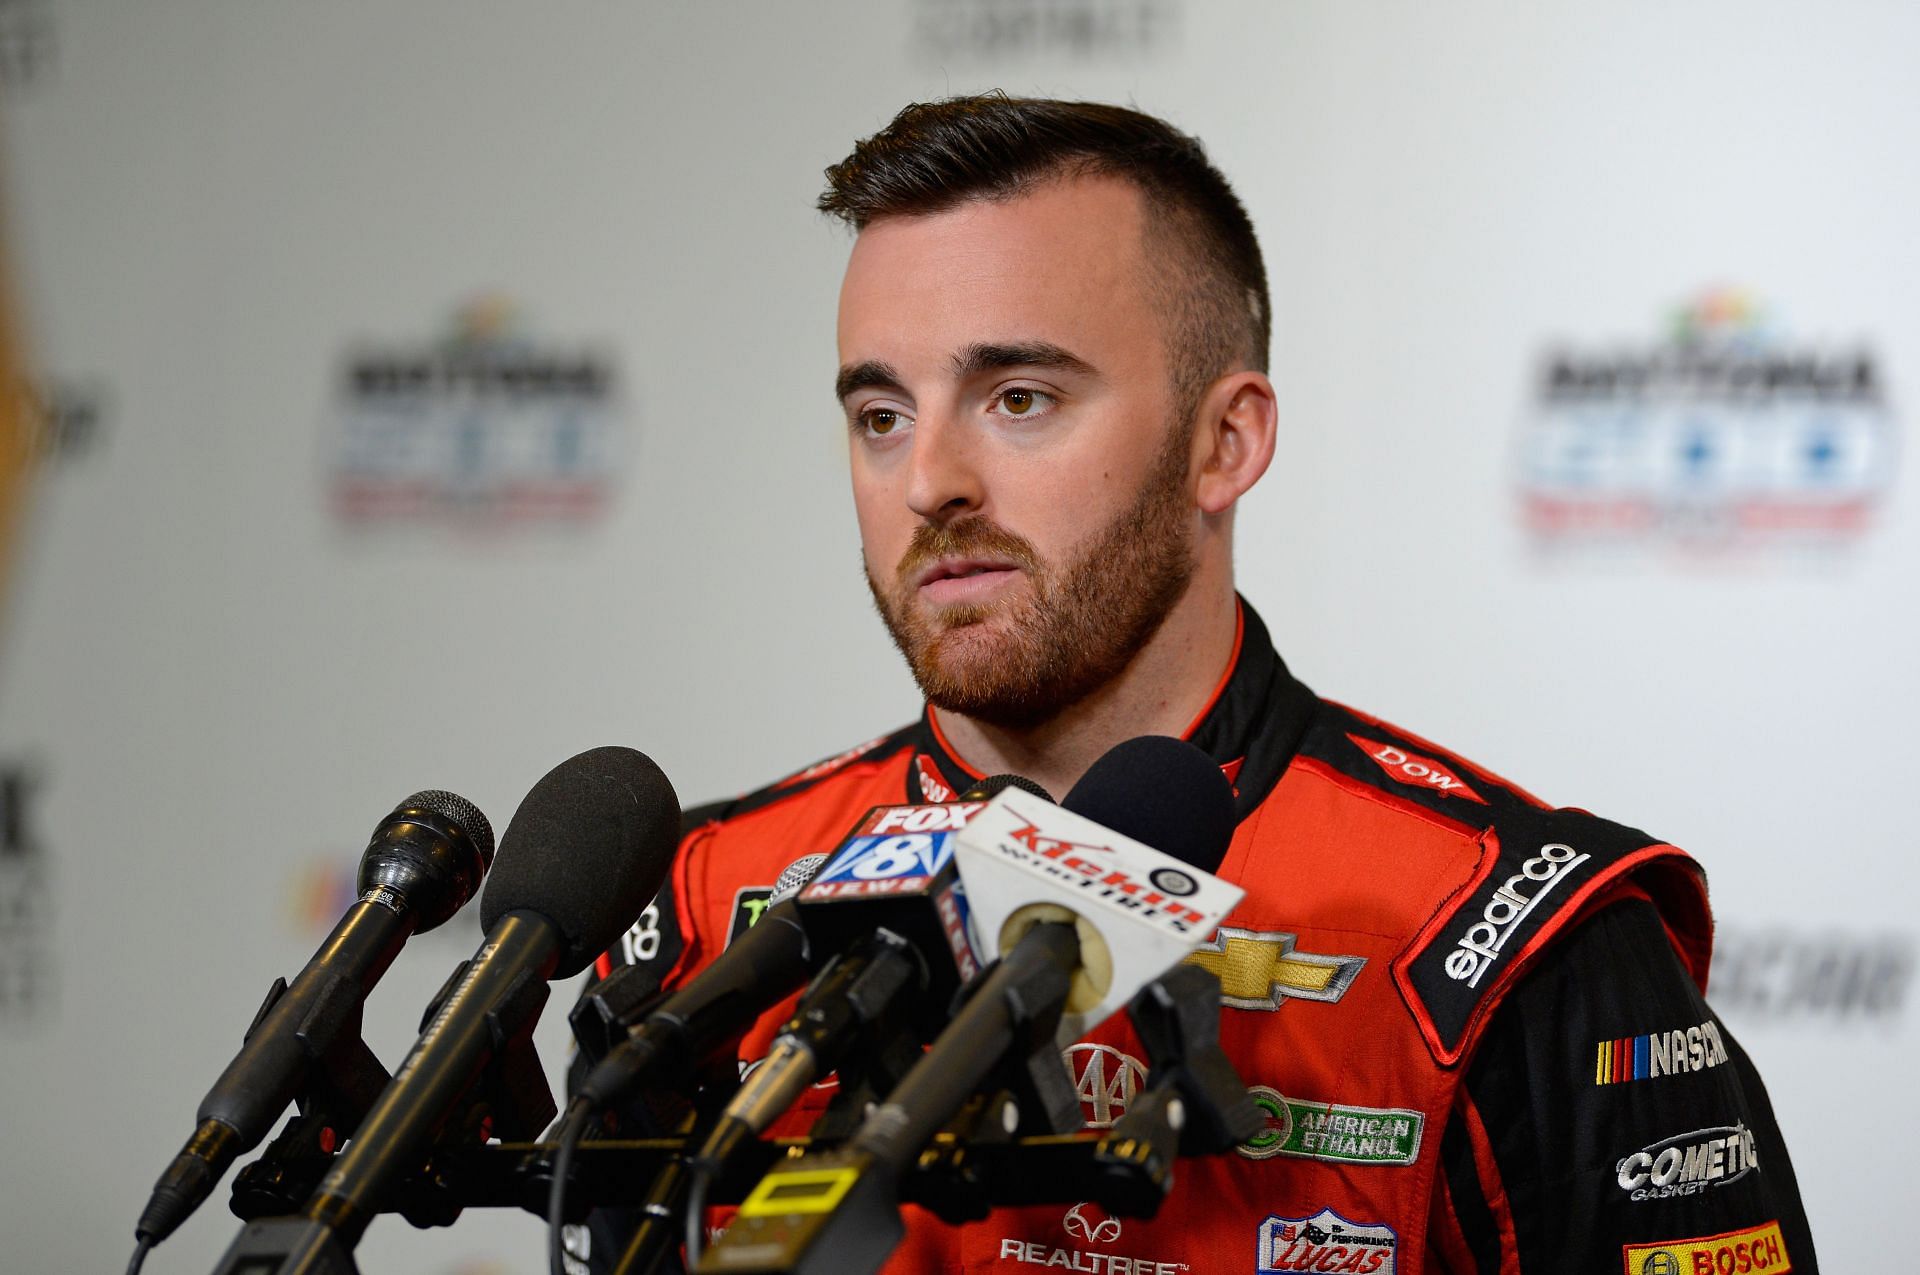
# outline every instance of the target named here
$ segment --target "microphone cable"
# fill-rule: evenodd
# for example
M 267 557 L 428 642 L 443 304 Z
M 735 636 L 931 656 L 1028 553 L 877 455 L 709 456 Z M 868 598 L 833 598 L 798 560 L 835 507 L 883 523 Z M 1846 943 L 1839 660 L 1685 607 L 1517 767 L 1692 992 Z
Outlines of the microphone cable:
M 556 1150 L 553 1161 L 548 1200 L 549 1259 L 550 1275 L 567 1275 L 563 1234 L 565 1195 L 575 1153 L 591 1124 L 594 1111 L 593 1103 L 584 1098 L 576 1096 L 568 1105 L 556 1127 Z
M 685 1233 L 686 1269 L 692 1271 L 697 1266 L 701 1256 L 706 1199 L 714 1168 L 710 1162 L 701 1161 L 691 1165 L 685 1210 Z

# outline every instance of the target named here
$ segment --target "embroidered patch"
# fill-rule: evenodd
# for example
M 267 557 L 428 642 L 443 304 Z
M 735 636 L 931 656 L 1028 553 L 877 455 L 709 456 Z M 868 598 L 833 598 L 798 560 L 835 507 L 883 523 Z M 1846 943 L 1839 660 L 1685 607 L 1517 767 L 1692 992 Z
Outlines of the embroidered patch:
M 731 944 L 755 924 L 769 903 L 775 889 L 769 886 L 755 886 L 739 889 L 734 897 L 726 943 Z
M 1392 1228 L 1381 1224 L 1357 1224 L 1326 1208 L 1310 1217 L 1286 1218 L 1271 1214 L 1259 1228 L 1257 1272 L 1326 1271 L 1358 1272 L 1362 1275 L 1394 1275 L 1398 1236 Z
M 1689 1195 L 1735 1182 L 1760 1169 L 1754 1136 L 1743 1124 L 1698 1129 L 1655 1142 L 1622 1158 L 1616 1165 L 1617 1185 L 1635 1202 Z
M 1289 1099 L 1270 1086 L 1249 1086 L 1248 1093 L 1267 1118 L 1267 1127 L 1236 1149 L 1242 1155 L 1255 1161 L 1280 1155 L 1358 1165 L 1412 1165 L 1418 1157 L 1424 1125 L 1424 1114 L 1410 1109 L 1383 1109 Z
M 1626 1275 L 1744 1275 L 1762 1272 L 1775 1275 L 1793 1270 L 1777 1220 L 1759 1226 L 1712 1236 L 1623 1246 L 1623 1268 Z
M 1599 1042 L 1596 1050 L 1595 1085 L 1607 1085 L 1708 1069 L 1728 1061 L 1727 1050 L 1716 1023 L 1709 1020 L 1687 1028 Z
M 1462 780 L 1444 763 L 1399 747 L 1348 733 L 1347 738 L 1357 746 L 1393 780 L 1432 791 L 1441 796 L 1459 797 L 1483 805 L 1487 804 L 1485 799 Z
M 1366 962 L 1366 957 L 1325 955 L 1295 951 L 1296 935 L 1285 932 L 1263 932 L 1220 926 L 1212 940 L 1185 959 L 1216 975 L 1222 986 L 1222 1004 L 1239 1009 L 1273 1011 L 1290 998 L 1330 1003 L 1340 1001 Z

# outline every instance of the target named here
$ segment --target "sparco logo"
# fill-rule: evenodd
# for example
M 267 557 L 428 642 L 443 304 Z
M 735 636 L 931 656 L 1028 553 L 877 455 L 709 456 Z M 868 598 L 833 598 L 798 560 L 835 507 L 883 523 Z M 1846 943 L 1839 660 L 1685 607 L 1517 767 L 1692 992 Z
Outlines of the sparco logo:
M 1076 1044 L 1065 1051 L 1065 1061 L 1073 1077 L 1087 1128 L 1108 1128 L 1124 1112 L 1146 1077 L 1145 1068 L 1139 1060 L 1112 1047 L 1092 1044 Z
M 1509 937 L 1540 902 L 1591 856 L 1558 842 L 1542 846 L 1537 856 L 1529 859 L 1493 893 L 1482 908 L 1481 919 L 1470 926 L 1444 962 L 1448 977 L 1476 987 L 1486 971 L 1497 962 Z
M 1647 1146 L 1617 1162 L 1617 1184 L 1634 1202 L 1688 1195 L 1734 1182 L 1759 1169 L 1753 1135 L 1743 1124 L 1698 1129 Z

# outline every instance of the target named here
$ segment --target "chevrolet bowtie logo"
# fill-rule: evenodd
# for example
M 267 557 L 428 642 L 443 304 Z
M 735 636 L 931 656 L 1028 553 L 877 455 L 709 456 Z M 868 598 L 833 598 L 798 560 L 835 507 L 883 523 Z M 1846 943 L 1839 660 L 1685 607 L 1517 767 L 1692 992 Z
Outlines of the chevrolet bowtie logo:
M 1275 1010 L 1287 999 L 1303 999 L 1331 1003 L 1341 1000 L 1367 958 L 1294 952 L 1295 934 L 1283 932 L 1266 932 L 1220 927 L 1212 941 L 1188 956 L 1185 960 L 1214 974 L 1221 984 L 1223 1005 L 1250 1010 Z

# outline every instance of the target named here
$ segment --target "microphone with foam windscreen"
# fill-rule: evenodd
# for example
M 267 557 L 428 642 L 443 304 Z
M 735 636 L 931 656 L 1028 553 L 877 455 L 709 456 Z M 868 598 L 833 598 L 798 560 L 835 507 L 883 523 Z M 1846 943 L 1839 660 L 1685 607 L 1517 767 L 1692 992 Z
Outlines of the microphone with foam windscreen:
M 850 1051 L 892 1029 L 894 1017 L 915 1012 L 922 1020 L 942 1021 L 955 990 L 978 971 L 968 932 L 966 902 L 955 871 L 945 871 L 937 836 L 955 837 L 967 819 L 998 793 L 1013 788 L 1050 804 L 1052 798 L 1034 781 L 1011 774 L 984 778 L 949 806 L 891 807 L 871 812 L 845 850 L 822 867 L 821 876 L 847 878 L 846 885 L 888 887 L 871 894 L 832 892 L 815 901 L 813 884 L 799 893 L 802 926 L 830 941 L 833 935 L 851 936 L 823 967 L 772 1044 L 769 1056 L 747 1079 L 725 1109 L 694 1163 L 705 1172 L 716 1174 L 740 1143 L 765 1131 L 815 1079 L 838 1068 Z M 875 853 L 910 865 L 914 877 L 874 873 Z M 881 830 L 865 832 L 878 843 L 861 846 L 861 832 L 878 826 L 925 829 L 888 836 Z M 830 928 L 817 919 L 839 911 Z M 924 884 L 916 878 L 921 868 L 928 868 Z M 819 882 L 820 891 L 836 882 Z
M 628 1040 L 611 1052 L 578 1089 L 562 1126 L 549 1212 L 555 1235 L 563 1214 L 564 1169 L 592 1111 L 638 1086 L 687 1085 L 699 1063 L 720 1053 L 756 1019 L 806 984 L 797 1007 L 688 1162 L 691 1177 L 672 1166 L 658 1177 L 643 1210 L 647 1214 L 615 1268 L 619 1272 L 648 1269 L 672 1238 L 668 1220 L 687 1197 L 696 1213 L 705 1186 L 745 1144 L 765 1131 L 809 1085 L 853 1054 L 932 1037 L 956 988 L 979 970 L 967 933 L 965 900 L 952 859 L 954 834 L 998 792 L 1012 787 L 1050 802 L 1044 788 L 1021 776 L 1000 775 L 981 780 L 952 803 L 871 807 L 830 855 L 816 856 L 809 873 L 791 882 L 794 897 L 776 900 L 756 923 L 683 988 L 659 1004 Z M 557 1239 L 550 1246 L 550 1268 L 557 1273 L 563 1265 Z M 700 1250 L 697 1234 L 689 1239 L 689 1253 Z
M 576 975 L 610 945 L 660 889 L 676 847 L 680 809 L 671 785 L 652 760 L 629 748 L 607 747 L 584 752 L 553 769 L 535 785 L 511 820 L 481 904 L 485 941 L 456 978 L 424 1031 L 297 1217 L 253 1223 L 230 1248 L 219 1270 L 226 1275 L 284 1275 L 340 1269 L 395 1179 L 420 1165 L 438 1128 L 453 1113 L 501 1044 L 530 1025 L 547 998 L 546 980 Z
M 359 866 L 357 899 L 292 984 L 278 982 L 243 1045 L 200 1104 L 195 1132 L 156 1185 L 136 1227 L 136 1238 L 147 1248 L 165 1239 L 201 1204 L 233 1161 L 258 1144 L 335 1048 L 365 1050 L 358 1038 L 362 1004 L 410 936 L 433 929 L 451 917 L 475 893 L 494 856 L 494 836 L 486 817 L 471 803 L 451 792 L 429 789 L 406 798 L 376 828 Z
M 1221 863 L 1234 827 L 1231 790 L 1217 764 L 1193 745 L 1165 737 L 1142 737 L 1104 754 L 1058 808 L 1018 791 L 1003 792 L 960 831 L 956 851 L 983 957 L 998 958 L 932 1045 L 841 1150 L 770 1171 L 743 1202 L 733 1224 L 699 1264 L 699 1272 L 840 1272 L 876 1270 L 903 1234 L 895 1192 L 900 1177 L 925 1145 L 1012 1052 L 1046 1052 L 1075 1040 L 1201 943 L 1244 893 L 1198 866 Z M 1143 842 L 1153 836 L 1174 854 Z
M 701 1062 L 806 983 L 829 958 L 890 923 L 916 942 L 916 951 L 949 950 L 955 928 L 935 912 L 932 899 L 953 876 L 939 872 L 951 859 L 937 859 L 939 835 L 956 830 L 965 820 L 951 811 L 974 808 L 1005 787 L 1016 787 L 1050 801 L 1039 785 L 1018 776 L 996 776 L 977 785 L 956 804 L 873 808 L 833 854 L 821 857 L 804 879 L 787 882 L 790 871 L 781 878 L 795 893 L 775 900 L 747 930 L 682 987 L 655 1006 L 629 1036 L 593 1068 L 575 1090 L 576 1107 L 600 1109 L 645 1083 L 686 1083 Z M 964 977 L 972 971 L 956 952 L 945 960 Z M 902 853 L 886 859 L 888 832 Z M 907 825 L 917 820 L 927 827 L 910 830 Z

